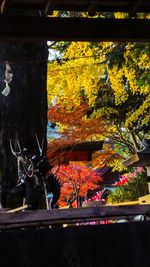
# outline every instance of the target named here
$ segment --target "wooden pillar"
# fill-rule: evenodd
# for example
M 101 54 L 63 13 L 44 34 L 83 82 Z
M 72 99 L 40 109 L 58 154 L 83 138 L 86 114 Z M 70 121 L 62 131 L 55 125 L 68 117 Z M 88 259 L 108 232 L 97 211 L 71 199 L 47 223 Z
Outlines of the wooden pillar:
M 46 89 L 47 71 L 47 59 L 48 55 L 47 44 L 46 42 L 28 42 L 20 41 L 16 42 L 12 42 L 0 42 L 0 121 L 0 178 L 5 184 L 9 184 L 12 186 L 16 184 L 18 180 L 16 159 L 11 153 L 9 140 L 12 139 L 13 146 L 17 151 L 17 141 L 18 139 L 22 148 L 27 147 L 30 151 L 32 155 L 39 152 L 35 136 L 36 132 L 41 143 L 42 138 L 45 138 L 44 147 L 44 151 L 46 154 L 46 148 L 47 144 L 46 140 L 47 118 L 47 93 Z M 11 208 L 21 205 L 21 202 L 15 205 L 11 205 Z

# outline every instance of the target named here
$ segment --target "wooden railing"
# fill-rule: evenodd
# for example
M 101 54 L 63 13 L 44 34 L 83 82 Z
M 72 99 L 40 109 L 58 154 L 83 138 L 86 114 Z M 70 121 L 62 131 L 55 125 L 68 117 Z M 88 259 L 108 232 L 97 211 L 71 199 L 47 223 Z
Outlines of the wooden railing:
M 47 210 L 25 211 L 23 212 L 19 211 L 15 213 L 8 213 L 4 212 L 0 213 L 0 230 L 27 227 L 35 227 L 41 226 L 70 224 L 74 224 L 82 222 L 101 221 L 108 220 L 129 219 L 133 216 L 139 215 L 150 216 L 150 204 L 146 205 L 137 205 L 103 206 L 92 207 L 72 209 L 59 209 Z

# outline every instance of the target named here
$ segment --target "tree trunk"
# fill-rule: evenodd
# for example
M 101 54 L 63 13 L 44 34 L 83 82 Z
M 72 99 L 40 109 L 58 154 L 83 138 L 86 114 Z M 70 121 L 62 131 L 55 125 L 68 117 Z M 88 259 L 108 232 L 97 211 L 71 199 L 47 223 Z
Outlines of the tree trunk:
M 11 153 L 9 141 L 12 140 L 13 147 L 17 150 L 17 140 L 19 140 L 21 147 L 25 147 L 29 149 L 32 155 L 39 153 L 35 136 L 36 133 L 41 143 L 44 137 L 44 153 L 46 153 L 46 148 L 47 144 L 46 140 L 47 118 L 47 95 L 46 88 L 47 66 L 48 51 L 46 42 L 1 42 L 0 45 L 0 176 L 3 181 L 8 181 L 13 185 L 15 185 L 17 181 L 17 170 L 16 159 Z M 12 81 L 8 80 L 12 75 Z M 8 85 L 11 91 L 9 92 Z
M 130 132 L 133 142 L 135 148 L 138 152 L 140 149 L 140 147 L 137 142 L 135 134 L 131 131 Z

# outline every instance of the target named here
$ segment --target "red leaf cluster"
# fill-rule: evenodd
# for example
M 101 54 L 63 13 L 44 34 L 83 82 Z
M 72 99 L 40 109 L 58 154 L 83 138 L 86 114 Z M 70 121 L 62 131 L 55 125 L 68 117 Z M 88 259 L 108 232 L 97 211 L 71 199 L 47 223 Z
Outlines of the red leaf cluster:
M 59 202 L 60 206 L 72 205 L 78 197 L 78 196 L 83 197 L 87 195 L 88 190 L 92 190 L 98 188 L 99 186 L 99 182 L 103 180 L 102 179 L 97 173 L 85 166 L 81 166 L 72 163 L 67 166 L 61 166 L 57 175 L 58 175 L 61 185 L 62 185 L 61 190 L 61 196 Z

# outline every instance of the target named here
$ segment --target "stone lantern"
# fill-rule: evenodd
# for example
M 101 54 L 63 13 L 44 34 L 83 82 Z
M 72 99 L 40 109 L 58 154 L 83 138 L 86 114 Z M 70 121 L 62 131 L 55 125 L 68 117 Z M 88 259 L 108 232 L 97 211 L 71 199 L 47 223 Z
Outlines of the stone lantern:
M 145 167 L 147 171 L 148 180 L 148 184 L 149 194 L 150 192 L 150 139 L 145 139 L 143 140 L 143 144 L 144 148 L 141 151 L 137 152 L 136 153 L 136 154 L 131 157 L 123 162 L 124 167 Z

